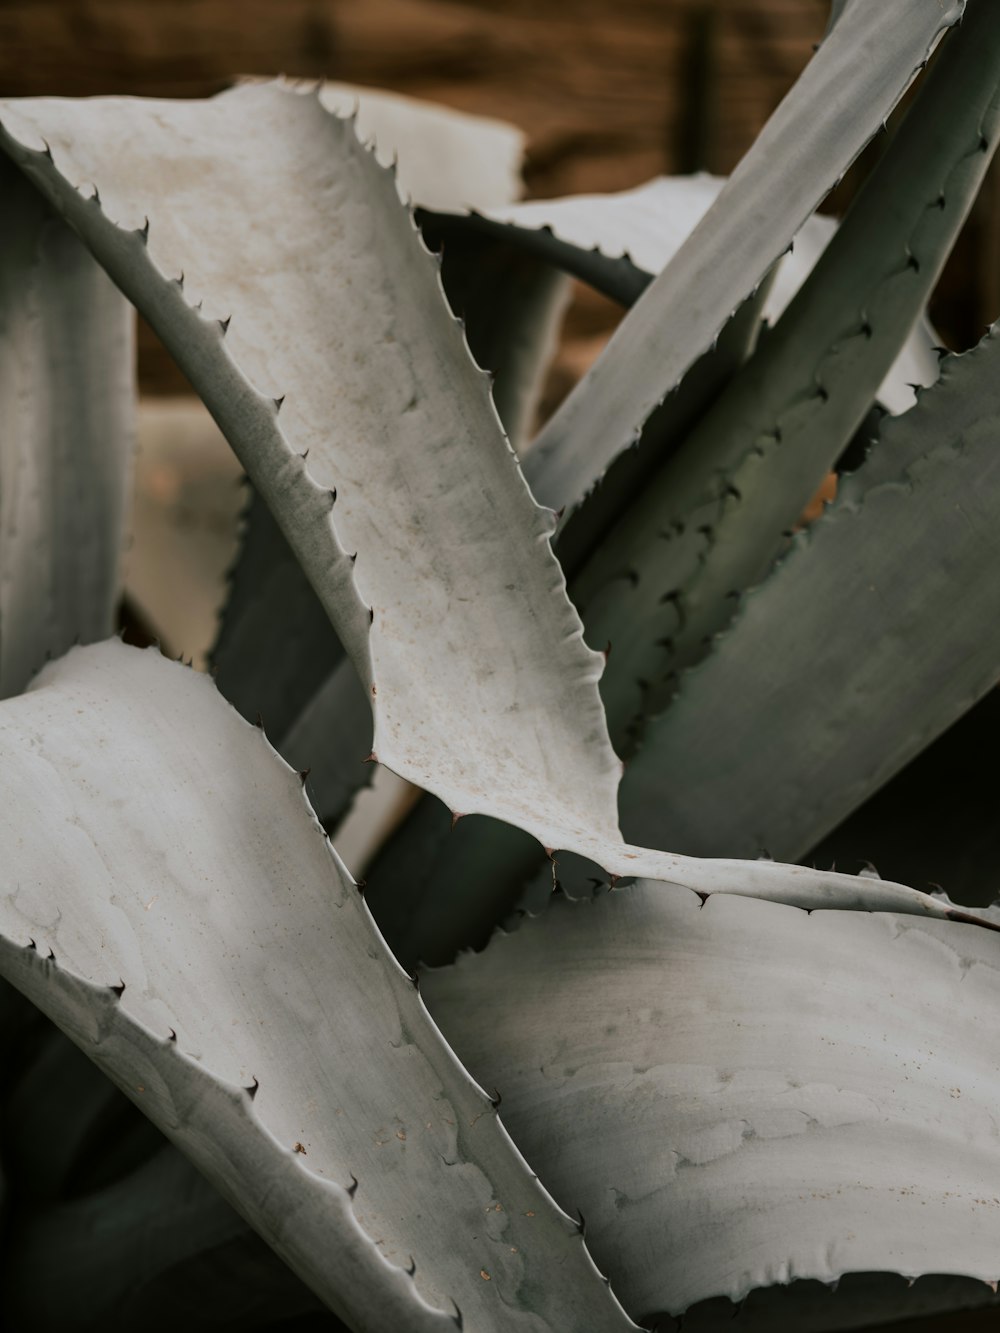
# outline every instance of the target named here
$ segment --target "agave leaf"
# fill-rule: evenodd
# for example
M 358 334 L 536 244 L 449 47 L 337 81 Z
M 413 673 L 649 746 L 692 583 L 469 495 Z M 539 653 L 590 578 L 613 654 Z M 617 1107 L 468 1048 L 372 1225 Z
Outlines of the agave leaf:
M 846 9 L 697 228 L 623 322 L 598 362 L 547 424 L 538 439 L 534 492 L 541 503 L 558 505 L 578 500 L 631 442 L 647 418 L 699 356 L 709 348 L 730 315 L 756 288 L 827 192 L 883 122 L 943 29 L 957 22 L 965 5 L 934 0 L 890 0 Z
M 434 1016 L 477 1077 L 497 1083 L 512 1131 L 565 1206 L 581 1209 L 594 1252 L 639 1318 L 678 1313 L 711 1296 L 739 1300 L 758 1287 L 804 1277 L 830 1283 L 853 1271 L 962 1274 L 993 1284 L 997 1270 L 1000 1208 L 986 1185 L 1000 1169 L 994 1110 L 1000 1089 L 996 1060 L 980 1036 L 1000 1000 L 1000 935 L 967 926 L 869 910 L 806 913 L 780 904 L 691 894 L 671 885 L 644 883 L 585 902 L 563 902 L 422 983 Z
M 240 555 L 233 569 L 230 594 L 222 615 L 213 656 L 218 686 L 250 721 L 260 714 L 272 740 L 281 750 L 285 734 L 344 654 L 322 607 L 266 506 L 252 495 L 246 511 Z M 318 91 L 322 104 L 338 114 L 356 114 L 356 129 L 383 165 L 394 167 L 397 189 L 423 205 L 440 208 L 499 206 L 520 194 L 524 135 L 512 126 L 410 98 L 344 84 L 323 83 Z M 334 765 L 341 751 L 326 746 L 320 733 L 321 754 L 314 748 L 308 762 Z M 492 357 L 483 358 L 470 329 L 469 340 L 480 364 L 497 369 Z M 340 783 L 356 785 L 354 765 L 339 775 Z M 476 292 L 463 291 L 463 306 L 475 304 Z
M 703 854 L 755 854 L 762 846 L 783 859 L 801 856 L 988 690 L 1000 675 L 1000 595 L 992 566 L 1000 479 L 996 445 L 1000 392 L 1000 340 L 993 334 L 969 354 L 945 360 L 941 379 L 908 414 L 885 421 L 882 437 L 863 466 L 843 482 L 836 503 L 797 543 L 764 584 L 748 596 L 735 625 L 716 642 L 709 657 L 684 677 L 673 707 L 648 727 L 644 745 L 630 765 L 622 793 L 625 826 L 633 835 Z
M 616 837 L 615 793 L 621 769 L 608 741 L 597 682 L 602 660 L 587 649 L 549 545 L 552 517 L 533 504 L 499 424 L 486 387 L 442 298 L 436 267 L 399 202 L 392 179 L 360 145 L 350 124 L 330 116 L 315 99 L 277 85 L 244 86 L 206 102 L 28 101 L 2 104 L 3 144 L 38 186 L 52 196 L 103 264 L 149 319 L 209 406 L 300 561 L 372 698 L 378 758 L 397 773 L 436 792 L 455 812 L 484 811 L 523 825 L 550 846 L 588 828 Z M 245 245 L 231 240 L 251 213 L 257 222 Z M 574 774 L 570 790 L 548 780 L 555 773 Z
M 914 323 L 980 182 L 997 129 L 991 103 L 996 97 L 996 18 L 981 7 L 971 17 L 972 30 L 949 53 L 892 147 L 877 176 L 783 320 L 704 418 L 656 485 L 638 486 L 645 461 L 625 456 L 626 482 L 615 481 L 611 497 L 598 492 L 568 526 L 559 548 L 571 575 L 589 546 L 597 553 L 571 584 L 592 644 L 614 648 L 602 688 L 615 746 L 626 752 L 637 744 L 647 713 L 661 708 L 672 692 L 674 666 L 690 658 L 730 613 L 729 589 L 753 580 L 781 546 L 783 528 L 791 525 L 862 419 L 910 326 Z M 463 944 L 478 944 L 514 901 L 530 871 L 530 850 L 516 834 L 478 825 L 443 843 L 444 817 L 424 803 L 370 876 L 375 910 L 401 956 L 439 961 Z M 692 203 L 688 226 L 713 188 L 697 178 L 675 202 L 672 183 L 646 200 L 653 213 Z M 674 396 L 659 411 L 673 414 L 658 430 L 646 430 L 657 450 L 698 416 Z M 758 436 L 773 426 L 786 437 L 777 459 L 783 475 L 760 465 Z M 584 243 L 598 224 L 569 201 L 563 227 Z M 543 446 L 528 453 L 525 472 L 536 491 L 549 459 Z M 821 248 L 824 225 L 815 218 L 803 232 L 806 262 Z M 661 257 L 634 223 L 635 248 L 651 266 Z M 520 205 L 516 215 L 536 224 L 551 205 Z M 417 867 L 416 892 L 399 890 L 402 866 Z M 593 537 L 617 510 L 619 523 L 598 547 Z M 469 901 L 465 886 L 471 879 L 482 887 L 476 902 Z M 941 92 L 947 105 L 958 100 L 956 116 L 941 115 Z M 662 834 L 646 833 L 637 839 L 667 846 Z M 916 268 L 907 265 L 908 245 L 921 259 Z M 875 327 L 871 337 L 851 337 L 858 327 Z M 822 384 L 832 366 L 836 393 Z M 877 246 L 872 243 L 874 218 L 882 224 Z M 641 493 L 639 504 L 625 505 L 621 498 Z M 697 395 L 698 407 L 713 400 L 712 392 Z
M 613 741 L 625 755 L 642 735 L 645 718 L 664 710 L 674 690 L 676 672 L 702 656 L 712 635 L 729 622 L 736 594 L 762 578 L 820 483 L 852 437 L 872 404 L 878 385 L 931 291 L 976 195 L 1000 135 L 1000 8 L 972 3 L 960 29 L 947 44 L 921 93 L 836 235 L 777 325 L 571 585 L 591 642 L 615 647 L 602 687 Z
M 3 161 L 0 172 L 0 364 L 0 698 L 19 692 L 48 656 L 63 654 L 74 642 L 102 639 L 112 632 L 120 582 L 120 564 L 134 428 L 134 319 L 131 309 L 77 239 L 11 165 Z
M 386 951 L 357 892 L 306 806 L 299 777 L 274 756 L 262 735 L 223 705 L 208 678 L 113 641 L 63 658 L 0 712 L 4 806 L 1 971 L 70 1035 L 190 1158 L 331 1309 L 357 1330 L 452 1328 L 453 1300 L 474 1328 L 624 1329 L 630 1326 L 590 1262 L 575 1226 L 552 1203 L 506 1136 L 492 1106 L 441 1041 L 409 979 Z
M 310 797 L 323 823 L 334 825 L 374 770 L 361 762 L 372 751 L 372 726 L 364 690 L 307 578 L 264 502 L 252 491 L 243 520 L 242 540 L 212 656 L 218 687 L 249 721 L 260 716 L 273 743 L 293 767 L 311 770 Z M 468 343 L 478 363 L 492 369 L 494 402 L 513 446 L 522 445 L 527 437 L 568 294 L 563 276 L 498 245 L 485 255 L 451 245 L 441 272 L 453 310 L 463 315 Z

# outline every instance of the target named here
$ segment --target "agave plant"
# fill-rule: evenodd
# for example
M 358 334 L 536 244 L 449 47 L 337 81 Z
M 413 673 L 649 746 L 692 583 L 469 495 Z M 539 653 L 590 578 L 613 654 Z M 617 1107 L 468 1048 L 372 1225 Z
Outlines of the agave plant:
M 929 360 L 922 314 L 1000 135 L 1000 11 L 991 0 L 841 0 L 813 60 L 728 182 L 658 183 L 624 198 L 520 206 L 470 192 L 402 201 L 407 169 L 383 166 L 325 91 L 250 82 L 205 102 L 39 99 L 1 103 L 0 608 L 0 951 L 6 1215 L 3 1310 L 13 1330 L 133 1328 L 592 1330 L 687 1326 L 834 1330 L 991 1302 L 1000 1272 L 1000 1068 L 988 1036 L 998 997 L 998 914 L 891 881 L 795 864 L 988 692 L 1000 673 L 1000 597 L 993 571 L 1000 340 Z M 149 319 L 220 425 L 254 488 L 210 677 L 113 638 L 133 424 L 131 305 Z M 604 354 L 531 440 L 533 415 L 570 272 L 629 307 Z M 356 884 L 334 849 L 347 810 L 375 763 L 424 791 Z M 942 42 L 910 108 L 839 228 L 812 214 Z M 837 502 L 796 536 L 805 504 L 838 465 Z

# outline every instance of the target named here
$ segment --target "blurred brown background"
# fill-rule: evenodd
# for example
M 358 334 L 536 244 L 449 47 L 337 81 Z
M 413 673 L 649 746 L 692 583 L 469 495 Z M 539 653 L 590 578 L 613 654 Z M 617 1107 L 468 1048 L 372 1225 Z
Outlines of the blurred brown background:
M 570 0 L 548 5 L 527 0 L 168 0 L 0 0 L 0 95 L 127 93 L 160 96 L 201 96 L 220 90 L 239 73 L 288 73 L 384 87 L 509 120 L 528 131 L 528 192 L 538 196 L 628 188 L 664 171 L 730 171 L 812 52 L 825 26 L 829 0 Z M 995 168 L 932 309 L 946 343 L 957 348 L 970 345 L 1000 309 L 1000 173 Z M 579 292 L 569 321 L 567 366 L 574 365 L 573 341 L 585 356 L 618 313 L 598 299 Z M 142 378 L 145 389 L 165 393 L 186 387 L 148 333 L 143 336 Z M 865 166 L 862 161 L 827 206 L 843 209 Z

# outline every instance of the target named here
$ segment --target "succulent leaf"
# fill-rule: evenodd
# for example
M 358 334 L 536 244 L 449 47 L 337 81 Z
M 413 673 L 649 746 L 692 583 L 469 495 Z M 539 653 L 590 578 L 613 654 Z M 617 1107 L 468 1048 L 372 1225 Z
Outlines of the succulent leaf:
M 885 421 L 881 438 L 862 467 L 843 481 L 836 503 L 802 536 L 765 582 L 748 596 L 733 627 L 718 639 L 706 660 L 684 676 L 671 709 L 652 723 L 622 785 L 623 819 L 630 834 L 707 855 L 755 855 L 763 845 L 782 860 L 800 857 L 988 690 L 1000 676 L 1000 602 L 992 561 L 1000 487 L 996 443 L 1000 396 L 1000 338 L 990 334 L 973 352 L 944 361 L 942 377 L 908 414 Z
M 631 1326 L 591 1263 L 572 1221 L 556 1209 L 506 1135 L 492 1106 L 443 1044 L 413 985 L 382 944 L 361 897 L 306 806 L 299 777 L 276 757 L 261 734 L 224 705 L 207 677 L 113 641 L 62 658 L 0 711 L 0 747 L 4 776 L 0 971 L 51 1017 L 184 1152 L 319 1297 L 356 1330 L 448 1328 L 454 1300 L 473 1329 L 625 1329 Z
M 505 1120 L 564 1206 L 586 1215 L 588 1241 L 634 1313 L 645 1322 L 716 1296 L 739 1301 L 755 1288 L 805 1277 L 828 1283 L 852 1272 L 963 1274 L 980 1281 L 983 1301 L 996 1277 L 1000 1209 L 984 1185 L 1000 1168 L 993 1112 L 1000 1089 L 992 1048 L 979 1037 L 999 1001 L 998 935 L 967 926 L 872 911 L 802 911 L 773 903 L 691 894 L 672 885 L 645 882 L 583 902 L 563 901 L 453 966 L 421 977 L 434 1018 L 478 1078 L 503 1089 Z M 788 1328 L 841 1328 L 832 1299 L 824 1306 L 812 1297 L 814 1323 L 784 1300 Z M 896 1318 L 906 1312 L 905 1293 L 897 1293 Z
M 121 556 L 134 434 L 134 314 L 73 233 L 6 159 L 0 163 L 0 187 L 4 202 L 0 215 L 0 698 L 18 693 L 48 657 L 60 655 L 76 642 L 91 642 L 111 634 L 120 590 Z
M 663 711 L 674 692 L 676 672 L 698 660 L 735 610 L 735 596 L 762 579 L 807 505 L 868 412 L 883 376 L 924 306 L 978 191 L 1000 135 L 1000 9 L 972 3 L 959 30 L 948 40 L 926 84 L 841 226 L 776 326 L 570 585 L 592 645 L 613 643 L 615 651 L 602 685 L 613 742 L 625 757 L 641 738 L 646 718 Z
M 588 829 L 616 838 L 619 763 L 610 747 L 597 685 L 603 659 L 586 648 L 550 545 L 551 517 L 533 503 L 500 427 L 486 384 L 442 298 L 437 270 L 397 197 L 393 180 L 360 144 L 351 125 L 328 114 L 313 97 L 275 84 L 242 87 L 205 102 L 144 103 L 98 98 L 78 106 L 47 98 L 2 104 L 3 145 L 40 188 L 51 195 L 108 270 L 149 319 L 207 403 L 306 571 L 371 697 L 378 759 L 399 774 L 436 792 L 453 811 L 487 811 L 529 828 L 547 845 Z M 257 220 L 247 245 L 233 246 L 231 235 L 248 212 Z M 547 780 L 555 772 L 573 774 L 570 790 Z M 101 205 L 78 186 L 97 180 Z M 359 303 L 358 289 L 378 295 Z M 248 141 L 248 117 L 259 129 Z
M 574 479 L 589 476 L 583 495 L 633 439 L 652 412 L 681 379 L 687 368 L 708 349 L 733 311 L 755 290 L 816 206 L 882 124 L 943 30 L 958 21 L 965 4 L 925 0 L 888 0 L 877 5 L 856 5 L 846 10 L 744 158 L 696 230 L 624 320 L 602 356 L 545 427 L 538 440 L 534 492 L 541 502 L 558 506 L 578 497 L 566 494 Z

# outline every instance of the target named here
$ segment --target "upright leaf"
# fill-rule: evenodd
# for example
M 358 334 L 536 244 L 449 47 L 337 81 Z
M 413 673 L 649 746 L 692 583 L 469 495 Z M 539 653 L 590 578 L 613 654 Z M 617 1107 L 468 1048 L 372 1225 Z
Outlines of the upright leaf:
M 546 426 L 539 438 L 535 494 L 542 503 L 560 505 L 578 500 L 631 442 L 640 427 L 698 357 L 707 350 L 731 314 L 759 284 L 806 219 L 884 121 L 943 29 L 957 22 L 965 4 L 928 0 L 886 0 L 878 4 L 857 4 L 843 13 L 693 234 L 619 328 L 602 357 Z M 568 478 L 590 478 L 578 493 L 567 494 Z
M 493 409 L 484 375 L 475 367 L 442 299 L 436 265 L 422 245 L 390 177 L 359 144 L 350 124 L 332 117 L 314 98 L 277 85 L 243 87 L 203 103 L 33 100 L 0 105 L 4 147 L 65 214 L 176 356 L 227 435 L 319 595 L 372 700 L 377 755 L 390 769 L 434 791 L 457 813 L 481 810 L 523 825 L 550 846 L 592 829 L 617 837 L 615 793 L 621 766 L 610 748 L 597 685 L 602 659 L 587 649 L 548 542 L 553 520 L 532 502 Z M 549 779 L 572 773 L 569 788 Z
M 622 794 L 625 827 L 632 836 L 703 855 L 755 855 L 762 846 L 785 860 L 800 857 L 1000 679 L 1000 590 L 994 573 L 996 516 L 1000 502 L 1000 457 L 997 449 L 1000 408 L 1000 339 L 992 334 L 974 352 L 945 361 L 941 379 L 908 414 L 885 421 L 882 437 L 861 469 L 843 480 L 836 504 L 802 536 L 770 577 L 748 597 L 734 626 L 716 642 L 708 658 L 682 679 L 680 692 L 669 710 L 648 728 L 644 745 L 629 767 Z
M 0 162 L 0 393 L 0 697 L 18 693 L 49 656 L 59 656 L 75 642 L 100 640 L 112 632 L 119 590 L 121 554 L 134 427 L 134 315 L 128 305 L 74 235 L 9 162 Z
M 869 411 L 881 382 L 929 296 L 981 184 L 1000 135 L 1000 7 L 973 0 L 959 31 L 949 40 L 919 96 L 836 234 L 775 327 L 571 584 L 591 644 L 613 643 L 614 653 L 602 687 L 613 741 L 623 755 L 641 739 L 645 718 L 662 711 L 673 693 L 676 672 L 697 660 L 731 617 L 735 596 L 763 578 L 807 504 Z

